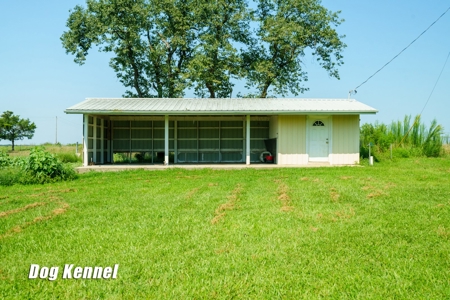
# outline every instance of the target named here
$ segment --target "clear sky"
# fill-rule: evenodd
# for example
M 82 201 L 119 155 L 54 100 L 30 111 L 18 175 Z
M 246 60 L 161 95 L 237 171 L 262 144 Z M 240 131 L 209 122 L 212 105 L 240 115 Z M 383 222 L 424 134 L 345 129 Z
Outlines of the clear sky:
M 108 54 L 91 51 L 84 66 L 79 66 L 73 62 L 73 57 L 65 54 L 59 38 L 66 29 L 65 24 L 71 8 L 78 4 L 84 5 L 85 0 L 3 1 L 0 5 L 0 113 L 9 110 L 36 123 L 37 129 L 33 139 L 20 141 L 16 144 L 37 144 L 56 141 L 56 117 L 58 117 L 58 142 L 67 143 L 82 142 L 82 117 L 78 115 L 66 115 L 63 110 L 89 97 L 121 97 L 125 90 L 108 65 L 109 59 Z M 390 0 L 372 1 L 350 0 L 323 0 L 321 4 L 333 11 L 340 10 L 345 21 L 338 29 L 339 33 L 346 36 L 344 41 L 347 45 L 344 55 L 345 64 L 340 68 L 341 80 L 330 78 L 311 56 L 305 57 L 304 68 L 310 73 L 307 85 L 311 90 L 298 97 L 307 98 L 347 98 L 349 91 L 359 85 L 413 40 L 450 6 L 447 0 L 424 1 L 420 0 Z M 424 35 L 388 66 L 360 88 L 354 98 L 379 110 L 377 115 L 361 116 L 361 123 L 380 121 L 386 123 L 403 118 L 406 114 L 415 115 L 421 111 L 433 88 L 450 50 L 450 11 Z M 450 133 L 450 65 L 449 61 L 427 106 L 421 117 L 428 126 L 434 117 L 445 127 L 445 132 Z M 5 140 L 1 144 L 9 144 Z

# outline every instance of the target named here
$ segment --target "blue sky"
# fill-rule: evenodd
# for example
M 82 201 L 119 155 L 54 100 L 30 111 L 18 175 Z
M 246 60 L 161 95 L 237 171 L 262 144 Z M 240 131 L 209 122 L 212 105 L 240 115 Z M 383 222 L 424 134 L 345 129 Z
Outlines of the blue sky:
M 71 8 L 78 4 L 84 5 L 85 1 L 69 0 L 61 1 L 48 0 L 44 1 L 6 1 L 0 5 L 0 113 L 9 110 L 36 123 L 37 129 L 33 139 L 20 141 L 16 144 L 38 144 L 46 142 L 55 142 L 56 117 L 58 117 L 58 142 L 67 143 L 82 142 L 81 116 L 63 114 L 65 109 L 89 97 L 121 97 L 125 91 L 108 64 L 109 58 L 108 54 L 91 51 L 84 66 L 79 66 L 73 62 L 73 57 L 65 54 L 59 38 L 66 29 L 65 24 Z M 344 55 L 344 64 L 340 69 L 341 80 L 330 78 L 311 56 L 304 57 L 304 68 L 309 74 L 307 85 L 311 90 L 298 97 L 307 98 L 347 98 L 349 91 L 359 85 L 413 40 L 449 7 L 449 1 L 439 0 L 431 2 L 413 0 L 391 1 L 323 0 L 321 4 L 333 11 L 341 10 L 345 21 L 338 29 L 339 33 L 346 36 L 344 40 L 347 45 Z M 450 11 L 406 51 L 372 79 L 359 88 L 354 98 L 379 110 L 378 115 L 362 116 L 361 123 L 380 121 L 386 123 L 403 118 L 406 114 L 415 115 L 421 111 L 431 92 L 450 50 Z M 450 63 L 449 61 L 422 116 L 427 126 L 434 117 L 444 126 L 446 132 L 450 134 Z M 5 140 L 1 144 L 9 144 Z

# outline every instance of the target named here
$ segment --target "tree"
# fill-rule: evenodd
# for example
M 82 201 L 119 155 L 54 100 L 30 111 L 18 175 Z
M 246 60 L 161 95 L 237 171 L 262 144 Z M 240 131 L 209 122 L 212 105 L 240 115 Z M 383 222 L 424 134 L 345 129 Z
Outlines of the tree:
M 199 14 L 197 18 L 198 24 L 195 34 L 196 37 L 195 48 L 192 59 L 189 63 L 188 68 L 189 76 L 190 80 L 194 86 L 196 95 L 202 97 L 209 96 L 209 98 L 226 98 L 231 96 L 233 86 L 232 79 L 241 79 L 244 75 L 242 65 L 242 59 L 240 51 L 236 47 L 237 44 L 245 45 L 249 43 L 250 39 L 250 26 L 249 28 L 250 15 L 249 11 L 244 0 L 218 0 L 214 1 L 206 1 L 198 11 Z
M 302 60 L 305 55 L 305 51 L 309 49 L 323 68 L 328 72 L 330 76 L 339 79 L 337 67 L 343 63 L 341 51 L 347 46 L 340 40 L 344 37 L 339 36 L 334 28 L 344 20 L 338 18 L 340 12 L 334 13 L 321 6 L 319 0 L 257 0 L 258 5 L 254 15 L 254 20 L 257 24 L 254 38 L 247 51 L 243 52 L 244 66 L 247 70 L 247 88 L 256 88 L 256 92 L 250 95 L 263 98 L 267 97 L 271 87 L 276 94 L 285 95 L 289 92 L 296 95 L 309 89 L 301 84 L 308 80 L 307 73 L 302 68 Z
M 321 65 L 332 77 L 339 78 L 337 67 L 342 64 L 342 51 L 345 46 L 335 29 L 342 21 L 338 17 L 338 13 L 333 13 L 320 5 L 320 0 L 255 0 L 250 4 L 244 0 L 87 0 L 86 7 L 76 6 L 70 13 L 67 23 L 68 30 L 60 37 L 66 53 L 75 55 L 75 62 L 82 65 L 85 61 L 89 51 L 95 46 L 101 51 L 113 53 L 110 64 L 119 79 L 127 89 L 125 97 L 182 97 L 187 89 L 192 88 L 197 96 L 214 98 L 232 96 L 233 81 L 245 79 L 248 89 L 257 89 L 246 96 L 266 97 L 272 92 L 283 95 L 289 92 L 297 95 L 308 89 L 301 84 L 309 78 L 301 66 L 306 49 L 311 49 Z M 258 7 L 252 10 L 253 3 Z
M 137 0 L 87 0 L 87 9 L 77 5 L 71 13 L 67 22 L 68 31 L 63 33 L 61 40 L 67 53 L 75 54 L 75 62 L 81 65 L 85 62 L 88 52 L 94 45 L 98 46 L 100 51 L 113 53 L 114 57 L 109 61 L 111 66 L 124 86 L 132 89 L 126 91 L 125 97 L 181 97 L 186 86 L 186 80 L 183 75 L 185 67 L 185 61 L 189 59 L 192 46 L 192 24 L 190 8 L 194 6 L 192 1 L 164 0 L 153 1 Z
M 0 139 L 9 140 L 12 144 L 12 149 L 14 152 L 14 142 L 17 140 L 23 140 L 25 137 L 29 139 L 33 137 L 36 127 L 37 126 L 28 119 L 20 119 L 20 116 L 14 115 L 12 111 L 4 111 L 0 118 Z

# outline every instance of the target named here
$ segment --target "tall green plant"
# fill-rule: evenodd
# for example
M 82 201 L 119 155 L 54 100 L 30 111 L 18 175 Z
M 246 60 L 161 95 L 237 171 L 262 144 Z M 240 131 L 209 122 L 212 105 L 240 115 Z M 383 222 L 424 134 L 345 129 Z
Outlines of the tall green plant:
M 433 120 L 428 131 L 425 125 L 421 121 L 421 116 L 417 115 L 414 119 L 414 121 L 411 125 L 411 116 L 406 115 L 402 121 L 394 121 L 388 126 L 382 123 L 375 122 L 375 124 L 363 124 L 360 131 L 361 135 L 361 153 L 364 157 L 368 153 L 367 145 L 370 143 L 374 145 L 373 152 L 375 155 L 384 153 L 388 151 L 392 144 L 397 153 L 402 153 L 401 157 L 422 155 L 429 157 L 434 157 L 439 156 L 442 152 L 442 141 L 443 127 Z
M 62 164 L 56 157 L 56 156 L 48 152 L 42 147 L 36 147 L 30 150 L 30 154 L 23 167 L 26 172 L 36 181 L 40 183 L 62 180 L 71 179 L 75 177 L 75 173 L 73 169 Z

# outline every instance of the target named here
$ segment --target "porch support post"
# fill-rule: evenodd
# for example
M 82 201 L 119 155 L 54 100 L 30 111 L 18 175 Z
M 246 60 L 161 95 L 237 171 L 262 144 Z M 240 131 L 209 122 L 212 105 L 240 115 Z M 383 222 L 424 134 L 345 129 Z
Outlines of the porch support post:
M 165 165 L 169 165 L 169 116 L 167 115 L 165 115 L 165 141 L 164 139 L 165 145 L 164 143 L 165 148 L 165 152 L 164 163 Z
M 93 117 L 93 163 L 96 164 L 97 162 L 97 118 L 95 117 Z
M 101 142 L 101 146 L 100 163 L 103 164 L 105 163 L 104 150 L 104 124 L 105 120 L 104 119 L 100 119 L 101 121 L 101 133 L 100 131 L 101 138 L 100 136 Z
M 177 122 L 175 119 L 174 124 L 174 162 L 175 164 L 178 163 L 177 156 L 178 156 L 177 152 L 178 154 L 177 139 Z
M 88 166 L 88 125 L 89 117 L 87 114 L 83 114 L 83 166 Z
M 250 115 L 246 115 L 246 165 L 250 165 Z

